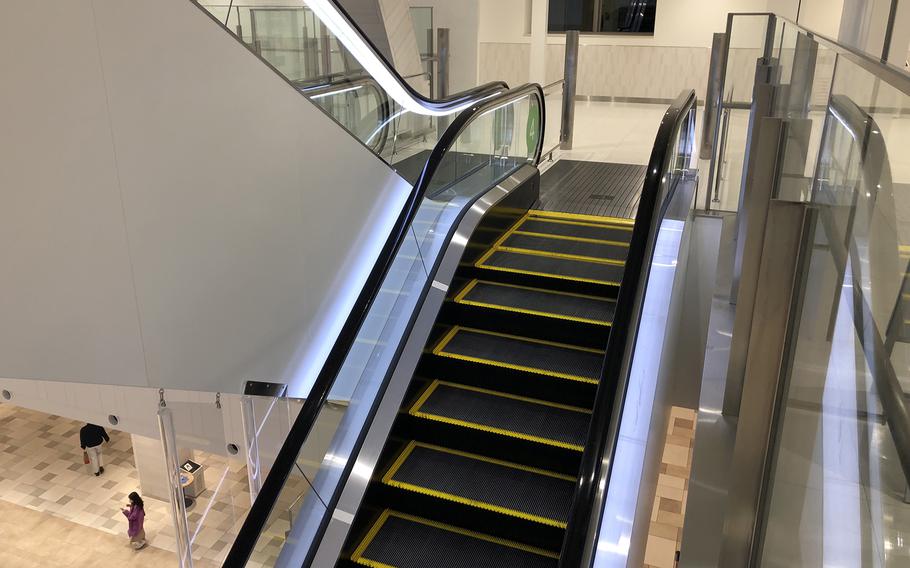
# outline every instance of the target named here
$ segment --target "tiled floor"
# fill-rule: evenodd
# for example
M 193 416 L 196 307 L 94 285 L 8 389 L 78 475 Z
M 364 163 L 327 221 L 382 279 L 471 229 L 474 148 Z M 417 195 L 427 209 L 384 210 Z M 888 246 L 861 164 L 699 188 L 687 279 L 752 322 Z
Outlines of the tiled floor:
M 577 103 L 576 107 L 573 149 L 565 151 L 560 150 L 553 156 L 564 159 L 646 165 L 649 160 L 662 117 L 667 110 L 668 104 L 653 104 L 586 101 Z M 701 136 L 701 114 L 697 111 L 696 140 Z M 545 161 L 540 164 L 543 171 L 548 167 L 550 163 Z
M 691 469 L 697 413 L 692 409 L 672 407 L 663 453 L 659 479 L 652 511 L 651 522 L 645 556 L 645 568 L 673 568 L 676 564 L 677 551 L 680 550 Z
M 132 550 L 125 534 L 115 535 L 0 500 L 0 566 L 7 568 L 46 568 L 50 566 L 64 566 L 68 568 L 93 568 L 97 566 L 151 568 L 161 568 L 173 566 L 176 562 L 174 555 L 168 551 L 148 546 L 139 552 Z M 214 568 L 214 564 L 204 561 L 195 563 L 196 568 Z
M 0 500 L 121 538 L 125 538 L 126 522 L 120 511 L 128 493 L 140 490 L 129 435 L 109 429 L 111 443 L 104 448 L 105 474 L 96 478 L 83 463 L 77 435 L 82 423 L 5 404 L 0 406 Z M 194 559 L 198 561 L 208 560 L 220 564 L 249 507 L 249 497 L 244 464 L 207 454 L 203 456 L 196 457 L 207 466 L 206 481 L 208 489 L 188 512 Z M 167 502 L 146 497 L 146 530 L 151 548 L 175 552 L 174 532 Z M 0 543 L 11 539 L 0 527 Z

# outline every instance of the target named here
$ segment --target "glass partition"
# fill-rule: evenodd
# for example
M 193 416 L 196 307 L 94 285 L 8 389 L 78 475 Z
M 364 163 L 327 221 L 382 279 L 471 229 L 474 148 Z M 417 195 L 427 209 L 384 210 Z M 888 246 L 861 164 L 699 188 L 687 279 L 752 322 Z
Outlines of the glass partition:
M 239 40 L 359 140 L 411 182 L 415 182 L 429 154 L 445 127 L 446 121 L 483 96 L 504 90 L 501 85 L 492 84 L 455 96 L 446 105 L 429 102 L 430 82 L 416 47 L 408 56 L 393 57 L 390 48 L 367 44 L 334 4 L 316 0 L 297 0 L 235 3 L 222 0 L 198 0 L 198 4 L 206 10 Z M 391 70 L 395 85 L 381 83 L 376 74 L 380 69 Z M 340 29 L 347 30 L 343 39 L 334 34 Z M 337 20 L 330 25 L 322 19 L 330 16 Z
M 910 84 L 874 62 L 813 37 L 804 30 L 787 22 L 774 47 L 781 63 L 781 77 L 791 80 L 775 106 L 775 115 L 786 120 L 789 131 L 781 151 L 785 156 L 779 182 L 780 198 L 814 203 L 819 213 L 791 346 L 792 354 L 783 387 L 781 416 L 772 450 L 773 460 L 760 528 L 760 566 L 902 566 L 910 563 L 910 504 L 906 503 L 910 468 L 910 415 L 906 401 L 910 390 L 910 363 L 908 246 L 910 239 L 910 165 L 905 148 L 910 136 Z M 815 52 L 814 69 L 804 55 Z
M 564 80 L 560 80 L 549 85 L 544 88 L 546 114 L 543 150 L 543 155 L 549 155 L 560 146 L 562 118 L 563 114 Z
M 706 209 L 729 211 L 738 211 L 749 125 L 750 111 L 757 65 L 766 57 L 766 38 L 773 25 L 767 14 L 753 15 L 731 15 L 728 20 L 726 33 L 728 40 L 723 69 L 722 87 L 717 105 L 718 118 L 715 135 L 715 152 L 707 199 L 700 198 L 700 203 L 706 203 Z
M 254 546 L 249 566 L 269 566 L 299 559 L 317 539 L 326 511 L 326 504 L 344 483 L 361 444 L 360 433 L 369 426 L 373 405 L 382 392 L 398 357 L 398 350 L 410 327 L 440 258 L 459 219 L 475 200 L 498 182 L 526 164 L 534 164 L 539 157 L 543 100 L 539 89 L 527 87 L 509 93 L 456 118 L 446 135 L 446 149 L 431 157 L 430 177 L 422 182 L 426 189 L 424 196 L 352 346 L 333 381 L 328 400 L 323 404 L 313 429 L 304 441 L 288 438 L 287 444 L 296 444 L 297 460 L 289 482 L 285 483 Z M 281 527 L 295 547 L 282 549 L 283 541 L 272 527 Z

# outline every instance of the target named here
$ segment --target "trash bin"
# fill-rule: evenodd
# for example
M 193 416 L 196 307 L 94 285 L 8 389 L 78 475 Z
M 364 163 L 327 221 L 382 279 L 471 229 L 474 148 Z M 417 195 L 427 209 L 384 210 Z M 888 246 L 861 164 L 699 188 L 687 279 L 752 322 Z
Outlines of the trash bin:
M 192 506 L 199 495 L 206 490 L 204 476 L 204 468 L 199 464 L 191 460 L 187 460 L 181 465 L 180 472 L 180 482 L 182 486 L 187 507 Z

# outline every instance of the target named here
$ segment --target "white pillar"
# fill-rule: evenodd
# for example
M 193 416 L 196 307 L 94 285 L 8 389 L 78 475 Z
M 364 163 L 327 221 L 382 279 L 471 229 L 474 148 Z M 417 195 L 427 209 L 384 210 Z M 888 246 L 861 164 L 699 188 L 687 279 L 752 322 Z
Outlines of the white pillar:
M 881 57 L 891 5 L 891 0 L 844 0 L 838 35 L 839 41 L 876 57 Z
M 131 441 L 135 465 L 139 478 L 139 486 L 138 490 L 142 496 L 164 501 L 169 501 L 169 488 L 163 448 L 161 439 L 132 434 Z M 193 451 L 179 447 L 178 452 L 180 463 L 194 458 Z
M 531 0 L 531 38 L 530 51 L 529 82 L 546 85 L 546 49 L 548 18 L 548 0 Z

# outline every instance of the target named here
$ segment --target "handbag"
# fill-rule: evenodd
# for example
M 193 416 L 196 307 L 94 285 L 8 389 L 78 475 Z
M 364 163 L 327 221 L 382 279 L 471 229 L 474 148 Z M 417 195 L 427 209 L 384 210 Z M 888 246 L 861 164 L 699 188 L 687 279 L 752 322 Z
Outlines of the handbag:
M 88 464 L 90 463 L 90 459 L 87 452 L 85 450 L 83 453 L 83 463 L 87 465 Z

